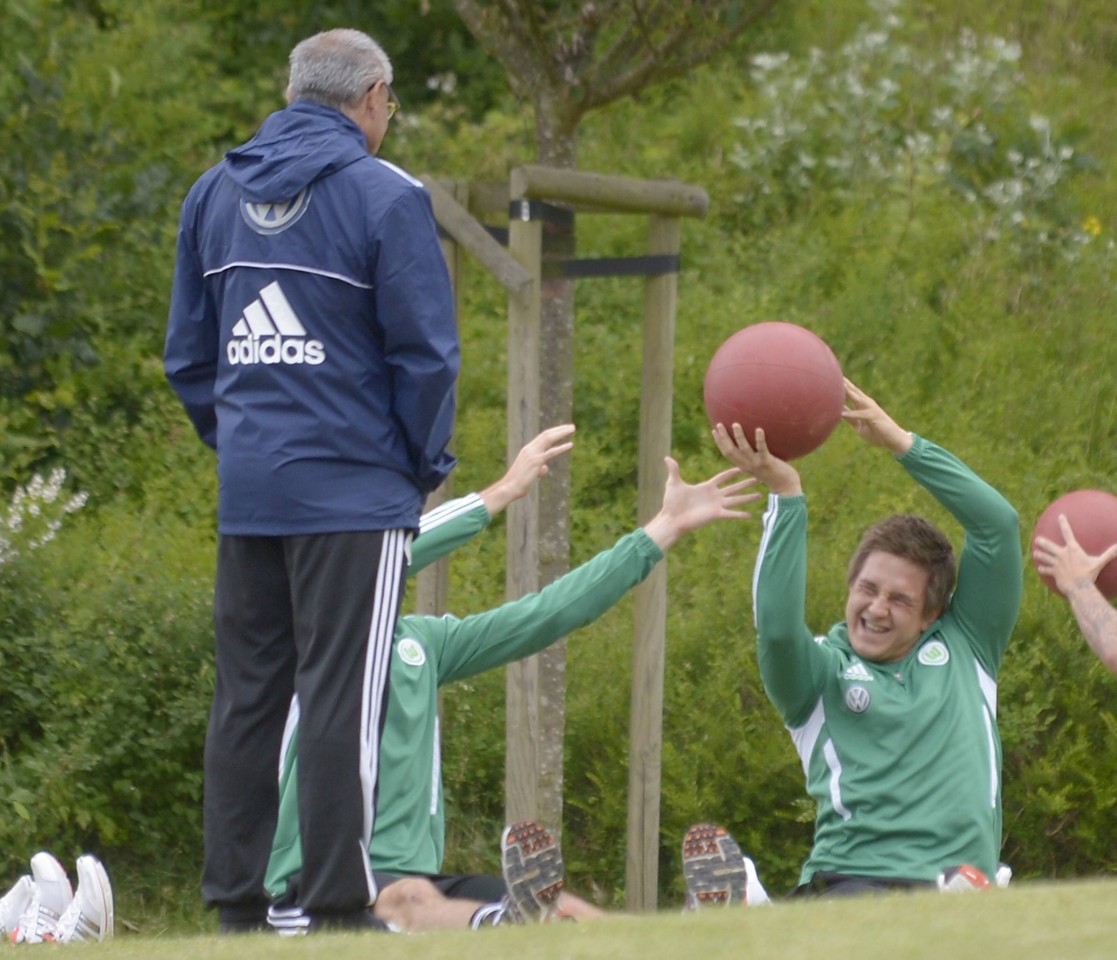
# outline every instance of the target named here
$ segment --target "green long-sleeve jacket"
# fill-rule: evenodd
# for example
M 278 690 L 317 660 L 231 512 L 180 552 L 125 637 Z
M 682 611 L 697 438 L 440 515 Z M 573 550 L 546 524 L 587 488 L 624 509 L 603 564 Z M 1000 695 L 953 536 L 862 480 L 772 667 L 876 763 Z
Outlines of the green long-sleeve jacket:
M 538 592 L 468 617 L 406 615 L 399 619 L 392 656 L 386 724 L 382 740 L 378 803 L 369 857 L 373 870 L 401 874 L 438 874 L 444 856 L 445 828 L 439 746 L 438 687 L 536 653 L 576 629 L 595 620 L 648 575 L 663 554 L 642 529 L 621 538 L 615 545 Z M 450 502 L 424 518 L 420 534 L 413 543 L 412 573 L 474 537 L 491 519 L 479 496 L 474 495 Z M 296 736 L 292 721 L 281 773 L 281 801 L 277 831 L 265 885 L 272 896 L 281 896 L 301 865 L 296 788 Z
M 801 760 L 808 790 L 817 807 L 814 844 L 800 876 L 804 884 L 816 871 L 932 881 L 943 867 L 968 863 L 993 876 L 1001 844 L 1001 746 L 996 720 L 998 670 L 1018 614 L 1022 589 L 1022 565 L 1017 512 L 1002 496 L 950 453 L 918 436 L 900 464 L 954 516 L 966 531 L 955 590 L 944 610 L 901 662 L 877 663 L 860 658 L 851 647 L 845 622 L 836 623 L 825 637 L 815 637 L 805 622 L 807 559 L 807 509 L 805 497 L 770 497 L 753 582 L 760 669 L 767 693 L 787 725 Z

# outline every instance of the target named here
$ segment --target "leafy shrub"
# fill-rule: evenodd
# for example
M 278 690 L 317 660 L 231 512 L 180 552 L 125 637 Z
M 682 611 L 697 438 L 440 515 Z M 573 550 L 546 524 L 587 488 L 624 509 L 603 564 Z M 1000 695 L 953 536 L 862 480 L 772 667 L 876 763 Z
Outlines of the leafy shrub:
M 978 37 L 964 30 L 954 45 L 932 55 L 904 38 L 901 0 L 874 0 L 872 20 L 858 29 L 853 39 L 835 51 L 812 49 L 806 58 L 782 54 L 753 56 L 750 68 L 757 90 L 755 110 L 736 121 L 745 135 L 731 158 L 745 176 L 739 199 L 741 220 L 756 229 L 796 215 L 798 209 L 817 203 L 835 204 L 877 185 L 886 197 L 916 194 L 938 181 L 982 208 L 983 236 L 989 241 L 1006 232 L 1022 245 L 1054 244 L 1068 250 L 1089 240 L 1092 224 L 1085 228 L 1067 205 L 1067 192 L 1060 187 L 1073 173 L 1097 167 L 1071 143 L 1056 136 L 1049 119 L 1033 113 L 1020 69 L 1021 47 L 1000 37 Z
M 7 813 L 0 828 L 0 846 L 13 864 L 45 846 L 59 853 L 127 851 L 132 856 L 200 855 L 201 757 L 207 709 L 212 690 L 212 592 L 208 568 L 213 536 L 204 530 L 192 531 L 154 515 L 140 515 L 125 501 L 64 530 L 49 547 L 4 568 L 4 660 L 22 662 L 22 669 L 7 671 L 2 712 L 0 786 Z
M 49 701 L 37 684 L 37 678 L 47 667 L 49 658 L 44 656 L 35 639 L 36 622 L 46 598 L 41 585 L 23 573 L 32 554 L 54 539 L 66 516 L 80 509 L 86 503 L 86 494 L 62 495 L 66 472 L 58 467 L 45 482 L 37 473 L 26 486 L 17 486 L 0 528 L 0 640 L 9 688 L 0 692 L 0 748 L 3 752 L 16 751 L 29 739 L 41 734 L 40 716 Z

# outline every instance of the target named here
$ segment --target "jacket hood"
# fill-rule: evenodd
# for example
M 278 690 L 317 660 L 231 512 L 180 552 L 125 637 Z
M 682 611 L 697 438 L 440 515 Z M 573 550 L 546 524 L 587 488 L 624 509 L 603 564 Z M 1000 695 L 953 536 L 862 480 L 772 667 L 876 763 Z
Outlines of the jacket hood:
M 308 101 L 300 100 L 268 116 L 253 139 L 226 153 L 225 171 L 254 202 L 274 202 L 290 200 L 313 182 L 369 155 L 365 135 L 355 123 L 336 109 Z

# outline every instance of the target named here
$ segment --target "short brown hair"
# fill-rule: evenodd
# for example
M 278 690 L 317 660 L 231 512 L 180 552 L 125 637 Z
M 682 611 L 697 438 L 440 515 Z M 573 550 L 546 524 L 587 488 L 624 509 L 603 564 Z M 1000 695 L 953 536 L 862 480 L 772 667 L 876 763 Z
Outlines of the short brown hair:
M 870 554 L 878 550 L 910 561 L 926 571 L 928 575 L 925 599 L 925 610 L 942 612 L 955 583 L 957 565 L 953 545 L 941 530 L 923 517 L 911 514 L 892 515 L 875 524 L 866 531 L 849 564 L 847 583 L 851 588 Z

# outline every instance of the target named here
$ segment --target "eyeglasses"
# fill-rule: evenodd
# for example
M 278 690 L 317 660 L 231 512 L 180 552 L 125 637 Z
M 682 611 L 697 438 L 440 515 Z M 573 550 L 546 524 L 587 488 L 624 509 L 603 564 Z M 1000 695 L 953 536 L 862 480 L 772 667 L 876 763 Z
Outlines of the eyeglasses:
M 371 91 L 376 87 L 378 83 L 383 83 L 387 94 L 387 117 L 389 121 L 393 118 L 400 108 L 400 103 L 389 83 L 379 80 L 369 86 L 368 90 Z

